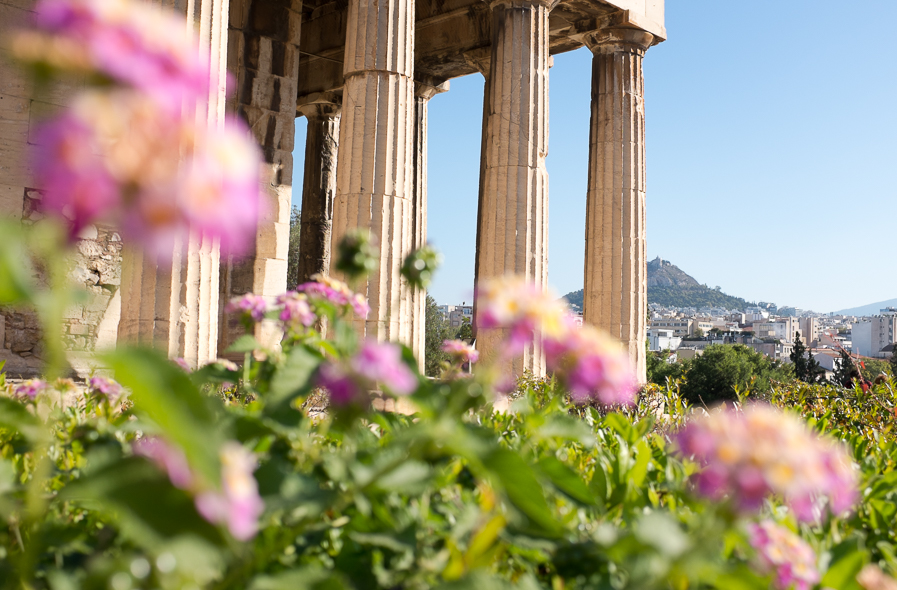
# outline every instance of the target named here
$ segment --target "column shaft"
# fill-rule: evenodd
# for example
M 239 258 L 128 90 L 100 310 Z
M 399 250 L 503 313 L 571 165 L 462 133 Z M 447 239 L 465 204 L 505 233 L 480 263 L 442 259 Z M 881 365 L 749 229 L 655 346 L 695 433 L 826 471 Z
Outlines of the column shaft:
M 412 211 L 412 250 L 419 249 L 427 243 L 427 179 L 428 163 L 427 159 L 428 135 L 428 107 L 430 99 L 437 94 L 448 90 L 448 82 L 429 80 L 425 82 L 415 82 L 414 129 L 412 150 L 413 154 Z M 425 365 L 426 305 L 427 290 L 411 286 L 411 308 L 410 331 L 411 347 L 418 361 L 422 373 Z
M 175 247 L 171 263 L 158 265 L 135 248 L 124 248 L 122 267 L 122 309 L 118 335 L 120 341 L 154 346 L 172 356 L 182 357 L 195 367 L 217 358 L 219 274 L 219 249 L 216 240 L 191 235 L 186 242 Z M 188 34 L 197 34 L 199 46 L 209 51 L 211 67 L 210 93 L 207 100 L 196 105 L 195 116 L 199 122 L 218 127 L 224 123 L 228 34 L 227 25 L 230 6 L 228 0 L 210 0 L 203 2 L 188 2 L 184 9 Z
M 412 200 L 414 107 L 413 84 L 414 5 L 412 0 L 382 0 L 376 3 L 365 0 L 349 0 L 344 67 L 343 113 L 340 126 L 339 161 L 332 238 L 334 245 L 352 229 L 369 230 L 380 246 L 380 265 L 359 288 L 369 299 L 371 311 L 366 321 L 356 320 L 355 325 L 361 335 L 382 340 L 391 340 L 411 344 L 412 291 L 400 273 L 403 259 L 413 248 L 413 204 Z
M 640 381 L 644 382 L 646 377 L 645 355 L 647 292 L 647 277 L 645 239 L 645 190 L 644 101 L 642 59 L 653 38 L 650 34 L 634 29 L 616 29 L 593 34 L 587 41 L 594 54 L 593 62 L 585 257 L 584 320 L 608 331 L 626 345 Z
M 271 300 L 286 290 L 287 263 L 292 190 L 293 162 L 292 154 L 295 132 L 302 5 L 302 0 L 231 0 L 228 66 L 237 78 L 237 93 L 227 108 L 244 119 L 261 149 L 263 160 L 260 166 L 260 188 L 265 202 L 253 250 L 243 259 L 229 258 L 221 264 L 221 304 L 250 291 Z M 224 313 L 224 305 L 220 305 L 219 348 L 226 349 L 243 331 L 235 316 Z M 263 321 L 257 328 L 256 337 L 265 344 L 274 346 L 279 342 L 281 335 L 276 322 Z
M 484 178 L 479 217 L 477 265 L 477 281 L 514 273 L 543 288 L 547 286 L 548 180 L 545 166 L 548 144 L 548 5 L 537 1 L 517 1 L 493 4 L 493 39 L 490 74 L 487 78 L 487 112 L 484 116 L 486 131 L 483 154 Z M 545 370 L 544 357 L 538 337 L 536 341 L 512 367 L 518 375 L 525 369 L 541 376 Z M 478 347 L 486 359 L 494 353 L 502 336 L 500 330 L 477 330 Z
M 340 120 L 339 104 L 320 103 L 299 108 L 308 120 L 302 197 L 298 276 L 298 283 L 306 282 L 315 274 L 330 274 L 331 232 L 336 185 Z M 290 289 L 296 285 L 287 285 Z

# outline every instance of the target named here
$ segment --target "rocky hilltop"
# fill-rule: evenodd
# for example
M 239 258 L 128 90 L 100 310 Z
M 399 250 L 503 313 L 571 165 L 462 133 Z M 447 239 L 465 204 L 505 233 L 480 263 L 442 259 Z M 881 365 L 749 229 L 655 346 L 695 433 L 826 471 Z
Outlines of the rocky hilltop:
M 648 302 L 670 307 L 690 308 L 715 307 L 736 310 L 742 310 L 749 305 L 744 299 L 728 295 L 719 290 L 710 288 L 702 284 L 670 262 L 658 257 L 647 263 Z M 569 303 L 581 309 L 583 304 L 583 290 L 578 290 L 563 296 Z

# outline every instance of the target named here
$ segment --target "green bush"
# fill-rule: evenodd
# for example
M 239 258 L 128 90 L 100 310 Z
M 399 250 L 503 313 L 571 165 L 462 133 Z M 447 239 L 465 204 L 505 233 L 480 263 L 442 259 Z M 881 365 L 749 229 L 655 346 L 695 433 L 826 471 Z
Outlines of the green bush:
M 766 356 L 743 345 L 713 345 L 706 348 L 703 353 L 692 361 L 681 389 L 682 394 L 690 403 L 709 405 L 722 401 L 738 401 L 740 394 L 750 387 L 756 394 L 768 391 L 773 382 L 790 380 L 790 367 L 771 360 Z

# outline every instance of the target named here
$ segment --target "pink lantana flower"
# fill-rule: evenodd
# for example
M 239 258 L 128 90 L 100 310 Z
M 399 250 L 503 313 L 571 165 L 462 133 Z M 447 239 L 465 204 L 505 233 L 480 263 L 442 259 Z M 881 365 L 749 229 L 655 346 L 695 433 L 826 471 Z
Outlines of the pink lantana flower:
M 259 322 L 263 320 L 268 308 L 266 300 L 261 296 L 255 295 L 250 293 L 233 299 L 227 304 L 226 309 L 229 313 L 240 313 L 254 321 Z
M 441 348 L 443 352 L 449 354 L 454 363 L 460 364 L 476 362 L 479 358 L 479 353 L 474 347 L 460 340 L 445 340 Z
M 186 490 L 192 487 L 195 480 L 186 457 L 182 450 L 159 437 L 144 437 L 134 443 L 133 447 L 135 455 L 147 458 L 168 474 L 169 479 L 174 486 Z
M 356 316 L 362 319 L 366 318 L 370 311 L 370 307 L 365 297 L 361 294 L 355 293 L 343 282 L 331 277 L 318 274 L 311 276 L 311 281 L 298 285 L 295 290 L 306 295 L 313 304 L 315 300 L 323 300 L 347 310 L 351 309 Z
M 312 310 L 306 295 L 295 291 L 291 291 L 277 297 L 277 303 L 283 307 L 279 315 L 280 319 L 286 328 L 296 331 L 300 326 L 307 327 L 311 326 L 317 319 Z
M 110 404 L 115 404 L 121 397 L 123 393 L 123 387 L 113 380 L 100 376 L 95 376 L 90 379 L 89 384 L 90 389 L 94 392 L 100 394 L 106 398 Z
M 248 540 L 255 536 L 258 530 L 258 520 L 264 510 L 264 503 L 259 495 L 257 483 L 253 475 L 256 467 L 256 457 L 237 442 L 227 442 L 220 452 L 222 475 L 221 491 L 206 491 L 196 495 L 196 507 L 202 516 L 213 523 L 226 525 L 231 534 L 235 539 L 243 541 Z
M 519 354 L 527 346 L 532 344 L 538 333 L 544 335 L 557 333 L 563 330 L 566 311 L 553 294 L 520 277 L 508 276 L 482 282 L 478 287 L 478 328 L 503 328 L 506 332 L 504 356 Z
M 816 564 L 817 558 L 815 553 L 808 543 L 786 528 L 769 521 L 764 521 L 758 524 L 749 524 L 750 543 L 757 553 L 756 565 L 759 571 L 765 575 L 773 574 L 773 585 L 776 590 L 809 590 L 821 579 Z
M 332 402 L 336 405 L 344 405 L 352 403 L 364 403 L 367 399 L 367 392 L 376 388 L 378 384 L 396 395 L 408 395 L 416 389 L 418 381 L 413 371 L 403 362 L 401 347 L 392 343 L 380 343 L 369 340 L 364 343 L 359 351 L 346 363 L 325 362 L 319 369 L 316 382 L 318 386 L 322 387 L 330 392 Z
M 592 326 L 575 327 L 570 321 L 568 329 L 546 336 L 543 341 L 547 367 L 568 390 L 575 404 L 583 404 L 590 400 L 604 405 L 633 404 L 639 386 L 628 357 L 619 343 Z
M 697 492 L 716 501 L 729 497 L 737 509 L 746 512 L 758 510 L 767 496 L 779 495 L 801 521 L 814 522 L 820 519 L 826 506 L 835 515 L 841 514 L 853 507 L 858 497 L 858 477 L 852 461 L 841 444 L 811 431 L 802 420 L 766 405 L 751 405 L 742 411 L 727 408 L 693 419 L 676 437 L 681 452 L 693 458 L 704 467 L 696 477 Z
M 50 388 L 48 383 L 39 379 L 31 379 L 17 385 L 14 390 L 14 396 L 22 398 L 27 398 L 31 400 L 35 399 L 40 393 Z
M 202 50 L 189 36 L 183 20 L 171 12 L 135 0 L 40 0 L 36 5 L 35 29 L 14 37 L 13 49 L 18 58 L 27 62 L 47 65 L 56 69 L 98 74 L 119 84 L 139 89 L 173 110 L 180 109 L 183 100 L 194 100 L 207 96 L 210 80 L 210 61 L 207 51 Z

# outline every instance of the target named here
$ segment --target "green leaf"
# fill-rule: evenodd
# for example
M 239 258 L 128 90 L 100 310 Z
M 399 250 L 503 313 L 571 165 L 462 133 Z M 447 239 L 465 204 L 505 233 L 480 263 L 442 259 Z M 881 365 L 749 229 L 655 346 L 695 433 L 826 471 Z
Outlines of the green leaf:
M 820 585 L 824 588 L 835 588 L 842 590 L 858 589 L 859 585 L 856 581 L 856 576 L 868 561 L 867 552 L 859 549 L 848 550 L 848 546 L 856 547 L 856 542 L 847 541 L 832 549 L 832 561 L 828 569 L 822 578 Z
M 407 460 L 397 467 L 377 479 L 375 482 L 376 487 L 382 490 L 408 493 L 412 490 L 420 489 L 428 481 L 432 474 L 432 471 L 428 465 L 419 461 Z
M 542 488 L 531 467 L 517 454 L 507 449 L 496 449 L 484 458 L 483 464 L 503 489 L 505 494 L 512 504 L 525 515 L 535 524 L 548 532 L 557 532 L 560 528 L 550 511 L 544 496 Z
M 14 400 L 4 397 L 0 397 L 0 426 L 18 432 L 24 437 L 33 443 L 40 441 L 46 436 L 43 426 L 37 418 L 28 411 L 24 405 Z
M 157 351 L 132 348 L 122 348 L 104 357 L 115 372 L 116 379 L 124 386 L 131 389 L 131 399 L 137 409 L 151 419 L 162 431 L 165 438 L 177 444 L 187 455 L 190 465 L 211 483 L 217 483 L 220 478 L 218 453 L 223 439 L 211 399 L 200 393 L 187 374 Z
M 237 338 L 234 343 L 225 351 L 229 353 L 241 353 L 252 352 L 261 348 L 261 345 L 254 336 L 247 334 L 243 334 Z
M 25 247 L 24 238 L 20 224 L 7 221 L 0 219 L 0 305 L 14 305 L 32 301 L 34 290 L 31 277 L 33 273 L 29 263 L 30 258 Z
M 639 436 L 638 432 L 626 417 L 618 413 L 611 413 L 606 416 L 604 422 L 606 427 L 610 428 L 622 437 L 624 441 L 631 445 L 635 443 Z
M 303 346 L 295 346 L 288 354 L 284 365 L 277 370 L 271 380 L 269 403 L 277 405 L 290 401 L 304 390 L 308 389 L 311 376 L 317 368 L 320 362 L 320 357 L 313 354 Z
M 287 571 L 272 575 L 258 575 L 250 582 L 248 590 L 342 590 L 348 587 L 337 575 L 315 566 L 309 566 Z
M 558 490 L 573 500 L 585 505 L 595 505 L 595 498 L 589 488 L 576 472 L 555 457 L 547 456 L 537 462 L 539 469 L 551 482 Z
M 634 489 L 640 488 L 644 482 L 652 455 L 651 449 L 645 440 L 640 440 L 637 447 L 635 464 L 629 472 L 628 477 L 631 484 Z
M 105 465 L 62 489 L 59 495 L 60 501 L 73 501 L 100 512 L 112 511 L 117 515 L 121 531 L 141 546 L 149 548 L 159 548 L 169 539 L 183 535 L 196 535 L 214 544 L 223 545 L 225 541 L 218 529 L 200 517 L 195 508 L 192 499 L 185 491 L 175 488 L 158 468 L 145 459 L 133 457 Z

